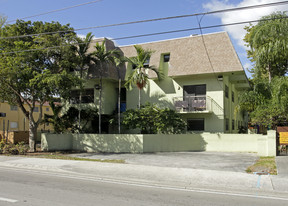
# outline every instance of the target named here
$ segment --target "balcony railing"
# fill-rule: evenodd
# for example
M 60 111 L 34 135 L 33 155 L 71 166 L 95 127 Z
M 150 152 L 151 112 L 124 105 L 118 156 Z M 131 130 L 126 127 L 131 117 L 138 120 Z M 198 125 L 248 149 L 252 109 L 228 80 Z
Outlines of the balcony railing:
M 212 102 L 210 97 L 206 96 L 184 96 L 180 97 L 174 97 L 174 104 L 176 111 L 181 112 L 211 112 L 212 110 Z

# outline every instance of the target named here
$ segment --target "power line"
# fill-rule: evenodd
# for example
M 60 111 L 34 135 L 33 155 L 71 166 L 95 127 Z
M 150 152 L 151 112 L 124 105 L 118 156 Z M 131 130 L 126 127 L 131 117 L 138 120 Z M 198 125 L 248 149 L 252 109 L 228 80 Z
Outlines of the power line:
M 278 19 L 287 19 L 288 17 L 282 17 L 280 18 L 262 19 L 254 20 L 250 21 L 238 22 L 226 24 L 213 25 L 204 27 L 197 27 L 179 30 L 174 30 L 170 31 L 153 33 L 138 35 L 122 37 L 114 38 L 110 38 L 110 40 L 120 40 L 124 39 L 137 38 L 141 37 L 159 35 L 173 33 L 177 33 L 182 32 L 196 30 L 203 29 L 201 30 L 208 29 L 219 27 L 231 26 L 243 24 L 252 23 L 262 21 L 266 21 Z M 35 51 L 49 49 L 59 48 L 65 46 L 70 46 L 74 44 L 68 44 L 66 45 L 58 46 L 41 48 L 37 49 L 21 50 L 19 51 L 5 52 L 1 54 L 11 54 L 23 52 Z
M 203 33 L 201 25 L 201 22 L 204 16 L 204 14 L 200 19 L 199 21 L 198 16 L 196 16 L 196 17 L 198 24 L 201 35 L 201 37 L 205 51 L 206 54 L 210 65 L 213 72 L 214 77 L 217 79 L 216 73 L 212 62 L 207 48 L 206 43 L 204 39 Z M 223 89 L 223 85 L 221 85 L 219 81 L 217 81 L 221 89 Z
M 114 38 L 110 39 L 113 40 L 120 40 L 125 39 L 136 38 L 150 36 L 166 34 L 172 33 L 176 33 L 189 31 L 198 30 L 201 28 L 197 27 L 193 27 L 195 28 L 191 28 L 179 30 L 175 30 L 163 32 L 154 33 L 138 35 Z M 260 21 L 266 21 L 276 19 L 284 19 L 288 18 L 288 17 L 284 17 L 282 18 L 277 18 L 261 20 L 256 20 L 240 22 L 224 24 L 215 25 L 211 26 L 201 27 L 203 31 L 203 29 L 209 29 L 219 27 L 231 26 L 243 24 L 259 22 Z
M 269 3 L 250 6 L 242 7 L 227 9 L 212 11 L 211 12 L 199 13 L 183 15 L 166 17 L 160 18 L 142 20 L 138 21 L 126 22 L 115 24 L 104 25 L 88 27 L 84 28 L 75 29 L 71 32 L 91 29 L 95 29 L 111 27 L 127 25 L 134 24 L 144 23 L 156 21 L 168 20 L 173 19 L 184 18 L 202 15 L 214 14 L 219 13 L 236 11 L 241 10 L 258 8 L 272 6 L 277 6 L 285 4 L 288 4 L 288 1 L 283 1 L 281 2 Z M 54 32 L 46 32 L 34 34 L 23 35 L 6 37 L 0 37 L 0 41 L 2 39 L 7 39 L 20 38 L 36 36 L 40 35 L 51 34 L 66 32 L 68 31 L 56 31 Z
M 94 0 L 96 1 L 92 1 L 80 4 L 67 7 L 63 8 L 50 11 L 34 15 L 21 18 L 21 19 L 25 19 L 32 18 L 48 14 L 57 12 L 70 9 L 73 8 L 74 8 L 90 4 L 96 3 L 100 1 L 103 1 L 101 0 Z M 6 22 L 8 23 L 13 22 L 17 20 L 16 18 L 15 20 L 12 20 Z

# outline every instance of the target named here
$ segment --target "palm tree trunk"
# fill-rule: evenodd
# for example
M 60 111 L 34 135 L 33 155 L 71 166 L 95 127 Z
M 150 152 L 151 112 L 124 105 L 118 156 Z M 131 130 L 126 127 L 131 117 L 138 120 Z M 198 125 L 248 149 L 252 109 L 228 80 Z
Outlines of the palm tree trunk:
M 79 103 L 78 114 L 78 128 L 80 134 L 81 128 L 81 109 L 82 97 L 82 93 L 80 89 Z
M 119 87 L 118 92 L 118 133 L 121 134 L 121 121 L 120 123 L 121 119 L 120 119 L 121 117 L 120 115 L 121 111 L 120 109 L 121 105 L 121 79 L 119 75 L 118 85 L 118 89 Z
M 99 134 L 101 134 L 101 121 L 102 105 L 102 64 L 100 61 L 100 83 L 99 87 L 100 87 L 99 93 L 100 91 L 99 96 L 99 126 L 98 124 L 99 128 Z
M 140 110 L 141 102 L 141 89 L 139 87 L 138 98 L 138 107 Z
M 82 97 L 82 92 L 80 88 L 79 98 L 79 102 L 78 115 L 78 128 L 80 134 L 81 128 L 81 111 Z M 83 73 L 82 67 L 81 65 L 80 74 L 80 78 L 82 81 Z

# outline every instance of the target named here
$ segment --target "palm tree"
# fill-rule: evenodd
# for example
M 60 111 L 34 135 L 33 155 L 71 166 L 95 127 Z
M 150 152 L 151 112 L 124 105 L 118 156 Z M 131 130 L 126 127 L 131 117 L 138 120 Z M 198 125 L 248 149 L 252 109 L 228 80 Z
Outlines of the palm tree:
M 132 85 L 136 85 L 139 90 L 138 97 L 138 108 L 140 108 L 141 102 L 141 90 L 145 87 L 148 82 L 149 77 L 148 75 L 148 71 L 150 70 L 154 71 L 157 75 L 158 79 L 162 80 L 162 74 L 157 70 L 155 66 L 150 66 L 149 63 L 151 56 L 153 53 L 153 51 L 144 49 L 140 46 L 138 45 L 134 45 L 135 50 L 136 48 L 137 56 L 133 57 L 127 58 L 127 60 L 132 66 L 132 71 L 128 77 L 128 78 L 125 84 L 126 88 L 132 89 Z
M 75 42 L 76 40 L 76 45 L 74 48 L 76 52 L 77 56 L 76 61 L 77 67 L 80 72 L 80 79 L 84 78 L 83 77 L 83 71 L 87 69 L 88 69 L 92 59 L 92 54 L 88 52 L 91 42 L 94 36 L 90 31 L 86 36 L 85 38 L 76 37 Z M 79 132 L 81 129 L 81 108 L 79 108 L 78 119 L 79 123 L 78 121 Z M 80 105 L 82 102 L 82 92 L 80 89 L 79 100 Z
M 103 72 L 106 67 L 107 70 L 107 66 L 111 65 L 115 65 L 115 58 L 118 58 L 119 56 L 119 52 L 115 49 L 111 50 L 107 50 L 105 44 L 105 40 L 101 42 L 103 43 L 101 44 L 99 44 L 99 42 L 96 43 L 95 50 L 92 54 L 93 56 L 93 60 L 99 72 L 99 76 L 100 80 L 99 85 L 99 127 L 99 134 L 101 134 L 101 122 L 102 104 L 102 84 Z
M 119 57 L 115 57 L 114 59 L 116 66 L 118 77 L 118 132 L 120 135 L 121 131 L 121 109 L 120 111 L 121 107 L 121 83 L 120 68 L 118 68 L 126 62 L 126 58 L 121 56 Z

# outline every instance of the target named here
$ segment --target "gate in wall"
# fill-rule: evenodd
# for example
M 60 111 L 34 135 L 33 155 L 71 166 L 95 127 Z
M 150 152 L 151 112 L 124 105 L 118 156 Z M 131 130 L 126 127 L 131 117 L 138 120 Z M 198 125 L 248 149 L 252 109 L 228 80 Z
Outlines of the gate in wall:
M 276 142 L 277 140 L 276 144 L 277 146 L 276 150 L 277 152 L 277 156 L 288 156 L 288 127 L 277 127 L 277 133 Z

